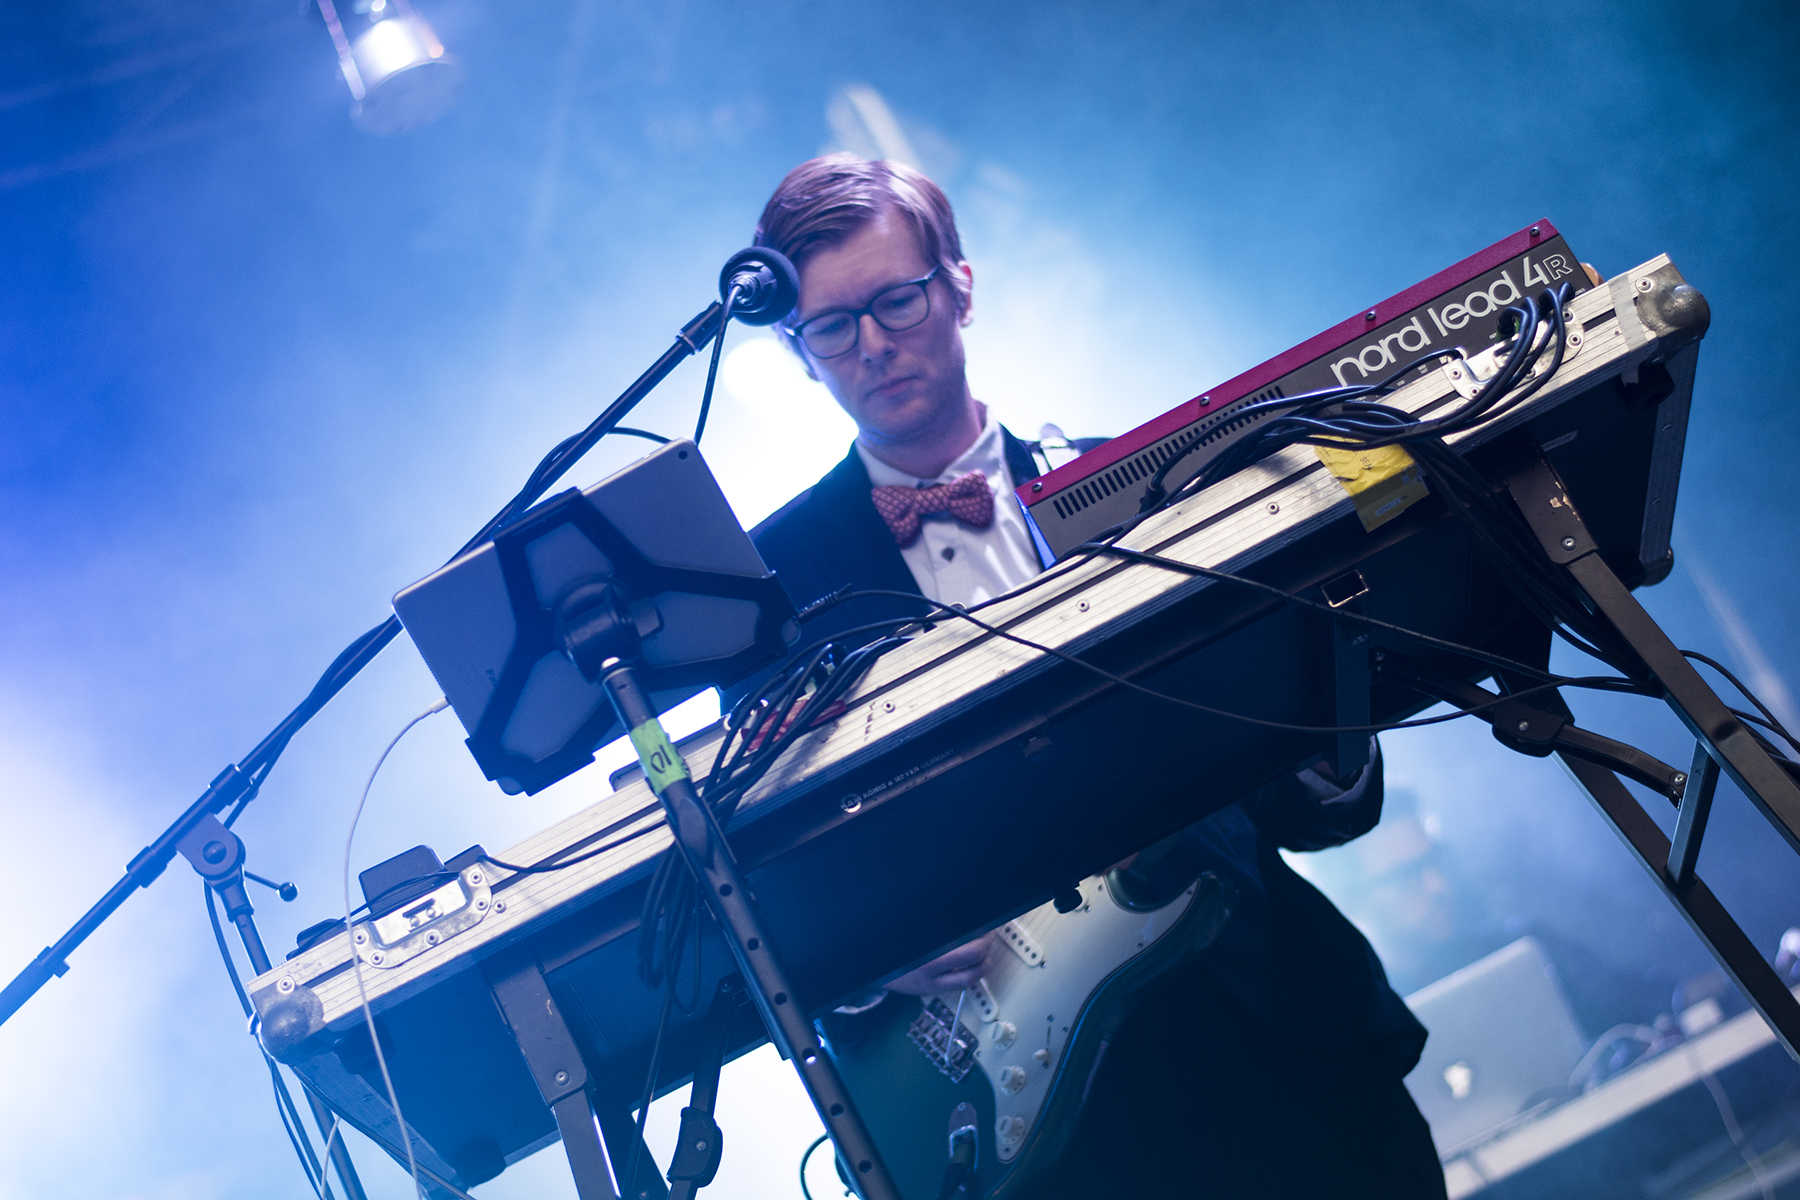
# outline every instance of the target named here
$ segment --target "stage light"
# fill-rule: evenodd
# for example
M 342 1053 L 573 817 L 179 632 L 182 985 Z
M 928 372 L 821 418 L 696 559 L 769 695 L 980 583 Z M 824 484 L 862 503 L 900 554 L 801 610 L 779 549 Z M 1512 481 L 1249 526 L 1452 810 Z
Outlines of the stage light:
M 341 70 L 353 98 L 352 118 L 360 128 L 377 135 L 405 133 L 432 123 L 450 107 L 461 87 L 464 75 L 460 62 L 446 51 L 427 22 L 404 0 L 355 0 L 349 11 L 348 25 L 340 19 L 333 0 L 316 0 L 337 52 Z

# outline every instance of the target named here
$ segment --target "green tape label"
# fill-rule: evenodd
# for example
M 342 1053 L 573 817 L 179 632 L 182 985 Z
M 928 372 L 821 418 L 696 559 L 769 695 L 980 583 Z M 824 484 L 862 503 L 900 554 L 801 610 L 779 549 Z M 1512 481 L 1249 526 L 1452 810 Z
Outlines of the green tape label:
M 668 738 L 659 721 L 653 717 L 630 731 L 629 736 L 654 792 L 660 797 L 666 787 L 675 780 L 691 778 L 684 759 Z

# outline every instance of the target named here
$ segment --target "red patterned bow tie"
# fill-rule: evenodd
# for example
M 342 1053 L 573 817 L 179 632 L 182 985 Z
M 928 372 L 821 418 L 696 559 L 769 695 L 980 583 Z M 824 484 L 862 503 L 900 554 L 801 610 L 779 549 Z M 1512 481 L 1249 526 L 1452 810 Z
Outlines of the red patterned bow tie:
M 994 499 L 985 474 L 975 470 L 950 483 L 921 488 L 893 485 L 876 486 L 872 490 L 872 502 L 892 533 L 897 544 L 903 547 L 911 545 L 920 535 L 922 518 L 929 515 L 947 514 L 975 528 L 987 528 L 993 523 Z

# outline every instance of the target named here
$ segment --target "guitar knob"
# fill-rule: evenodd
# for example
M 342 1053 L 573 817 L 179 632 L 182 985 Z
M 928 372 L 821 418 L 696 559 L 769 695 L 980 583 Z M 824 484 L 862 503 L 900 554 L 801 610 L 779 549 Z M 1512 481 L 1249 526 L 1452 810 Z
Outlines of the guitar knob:
M 996 1132 L 998 1140 L 1004 1145 L 1012 1145 L 1022 1140 L 1026 1132 L 1026 1122 L 1022 1117 L 1015 1115 L 1001 1116 L 996 1123 Z
M 998 1075 L 998 1087 L 1007 1094 L 1014 1094 L 1022 1090 L 1026 1083 L 1027 1075 L 1023 1068 L 1015 1065 L 1010 1065 L 1001 1069 Z
M 1001 1048 L 1010 1047 L 1016 1040 L 1018 1033 L 1017 1026 L 1012 1022 L 1003 1020 L 996 1023 L 992 1036 L 994 1043 Z

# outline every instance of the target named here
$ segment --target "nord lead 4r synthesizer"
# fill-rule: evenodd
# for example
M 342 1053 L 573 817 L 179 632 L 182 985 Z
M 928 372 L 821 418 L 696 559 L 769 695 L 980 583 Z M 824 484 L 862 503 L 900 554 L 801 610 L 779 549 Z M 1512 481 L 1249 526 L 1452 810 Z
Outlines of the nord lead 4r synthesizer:
M 1528 296 L 1570 282 L 1575 296 L 1589 289 L 1589 280 L 1560 234 L 1548 221 L 1540 221 L 1421 282 L 1018 489 L 1041 555 L 1048 562 L 1136 514 L 1148 480 L 1170 457 L 1186 452 L 1165 478 L 1169 493 L 1197 475 L 1209 461 L 1255 424 L 1257 417 L 1239 415 L 1249 404 L 1332 388 L 1378 382 L 1417 358 L 1458 350 L 1473 358 L 1499 339 L 1499 315 Z M 1417 371 L 1421 376 L 1436 368 L 1428 364 Z

